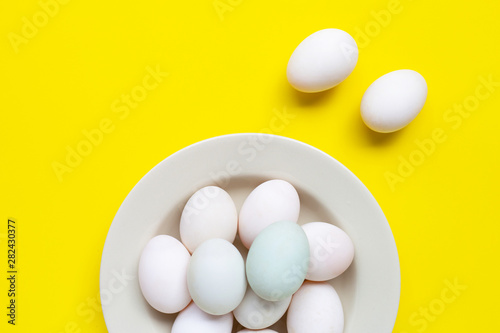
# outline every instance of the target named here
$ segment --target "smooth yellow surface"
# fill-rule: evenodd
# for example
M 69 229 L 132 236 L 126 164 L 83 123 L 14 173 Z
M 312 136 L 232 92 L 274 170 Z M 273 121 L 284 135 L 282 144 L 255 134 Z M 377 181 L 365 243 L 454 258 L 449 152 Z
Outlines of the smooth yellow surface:
M 5 2 L 0 6 L 1 139 L 0 152 L 0 222 L 2 277 L 7 269 L 7 218 L 16 218 L 18 238 L 17 326 L 7 325 L 7 281 L 3 277 L 0 287 L 2 313 L 0 327 L 1 332 L 107 332 L 97 299 L 100 258 L 107 231 L 120 204 L 139 179 L 164 158 L 187 145 L 211 137 L 229 133 L 266 131 L 304 141 L 330 154 L 354 172 L 375 196 L 388 218 L 397 243 L 401 264 L 402 286 L 400 307 L 394 333 L 444 332 L 500 332 L 498 275 L 500 222 L 497 211 L 499 196 L 500 48 L 500 2 L 493 0 L 438 2 L 429 0 L 307 1 L 222 0 L 190 1 L 81 1 L 30 0 Z M 285 68 L 292 51 L 307 35 L 324 28 L 341 28 L 354 36 L 360 48 L 358 65 L 349 78 L 333 90 L 315 95 L 298 94 L 286 83 Z M 429 94 L 423 112 L 404 130 L 390 135 L 375 134 L 365 127 L 359 116 L 359 104 L 364 91 L 378 76 L 402 68 L 417 70 L 427 79 Z M 290 112 L 290 123 L 283 128 L 271 125 L 274 112 Z M 127 108 L 119 99 L 133 92 L 144 100 Z M 84 132 L 98 129 L 105 134 L 89 147 Z M 89 156 L 67 162 L 68 149 L 82 149 Z M 420 152 L 416 140 L 427 143 L 427 156 Z M 163 73 L 154 80 L 148 72 L 157 70 Z M 482 82 L 489 79 L 497 83 L 485 86 Z M 456 282 L 462 289 L 448 287 Z M 410 158 L 417 166 L 406 165 Z

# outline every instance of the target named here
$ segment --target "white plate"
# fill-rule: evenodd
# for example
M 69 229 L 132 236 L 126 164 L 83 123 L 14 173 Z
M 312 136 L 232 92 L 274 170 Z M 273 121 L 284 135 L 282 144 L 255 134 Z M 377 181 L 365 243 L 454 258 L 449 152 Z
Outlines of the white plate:
M 141 179 L 124 200 L 113 221 L 106 239 L 101 262 L 100 281 L 102 308 L 109 333 L 169 333 L 175 315 L 162 314 L 151 308 L 142 297 L 137 278 L 137 266 L 142 249 L 151 238 L 159 234 L 169 234 L 179 238 L 179 221 L 182 210 L 189 197 L 198 189 L 207 185 L 218 185 L 226 189 L 233 198 L 238 209 L 251 190 L 263 181 L 275 178 L 287 180 L 297 188 L 301 201 L 300 224 L 313 221 L 331 222 L 346 231 L 352 239 L 355 247 L 355 259 L 350 268 L 343 274 L 332 281 L 342 301 L 345 315 L 345 333 L 392 333 L 398 309 L 400 290 L 400 270 L 396 245 L 388 223 L 379 205 L 361 181 L 339 162 L 316 148 L 298 141 L 284 137 L 258 134 L 236 134 L 212 138 L 192 145 L 166 158 Z M 285 333 L 283 320 L 273 327 L 280 333 Z

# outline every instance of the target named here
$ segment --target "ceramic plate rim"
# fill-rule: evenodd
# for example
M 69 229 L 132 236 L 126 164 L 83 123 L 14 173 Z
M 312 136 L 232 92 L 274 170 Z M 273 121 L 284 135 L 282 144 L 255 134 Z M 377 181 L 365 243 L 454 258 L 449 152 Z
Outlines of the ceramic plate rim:
M 117 305 L 117 300 L 112 304 L 105 304 L 104 292 L 110 294 L 109 289 L 110 277 L 116 276 L 116 271 L 111 271 L 111 260 L 118 255 L 115 242 L 117 238 L 115 229 L 123 222 L 123 213 L 137 198 L 137 194 L 142 191 L 144 187 L 156 183 L 152 180 L 159 177 L 159 172 L 162 167 L 168 167 L 169 162 L 182 157 L 189 157 L 190 153 L 198 150 L 202 147 L 233 145 L 237 142 L 246 142 L 246 140 L 258 139 L 264 142 L 270 142 L 266 148 L 275 146 L 281 149 L 294 149 L 303 154 L 309 154 L 326 164 L 330 163 L 333 171 L 338 173 L 338 177 L 353 185 L 353 191 L 357 191 L 361 198 L 368 204 L 368 208 L 376 215 L 381 235 L 385 238 L 385 245 L 382 252 L 390 259 L 382 258 L 380 263 L 383 269 L 388 269 L 388 277 L 391 281 L 391 285 L 386 285 L 381 289 L 390 294 L 387 300 L 381 304 L 385 314 L 378 324 L 379 330 L 371 328 L 372 333 L 388 333 L 392 331 L 396 319 L 399 303 L 401 283 L 399 259 L 395 241 L 389 224 L 376 200 L 363 183 L 345 166 L 328 154 L 306 143 L 286 137 L 269 134 L 251 133 L 238 133 L 213 137 L 187 146 L 167 157 L 146 173 L 132 189 L 122 203 L 114 218 L 107 235 L 102 254 L 100 272 L 100 287 L 103 313 L 108 330 L 115 326 L 116 320 L 112 314 L 113 304 Z M 365 324 L 357 324 L 357 329 L 367 328 L 375 322 L 373 318 Z M 379 278 L 386 272 L 378 272 Z M 122 295 L 111 295 L 117 298 Z

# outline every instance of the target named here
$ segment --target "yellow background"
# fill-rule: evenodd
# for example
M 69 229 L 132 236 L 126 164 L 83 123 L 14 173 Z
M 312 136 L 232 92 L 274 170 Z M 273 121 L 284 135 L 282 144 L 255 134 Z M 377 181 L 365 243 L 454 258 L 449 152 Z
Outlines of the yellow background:
M 148 1 L 68 1 L 50 9 L 52 15 L 46 22 L 38 0 L 3 2 L 0 6 L 0 110 L 1 114 L 0 149 L 0 224 L 2 272 L 6 271 L 7 217 L 18 220 L 18 313 L 16 326 L 6 325 L 7 287 L 5 277 L 0 284 L 1 332 L 107 332 L 99 308 L 82 315 L 76 310 L 98 294 L 100 258 L 107 231 L 120 204 L 139 179 L 164 158 L 187 145 L 211 137 L 229 133 L 267 131 L 275 110 L 287 110 L 295 116 L 278 134 L 304 141 L 330 154 L 354 172 L 375 196 L 389 220 L 399 250 L 402 284 L 400 307 L 394 333 L 500 331 L 498 274 L 500 222 L 498 218 L 500 89 L 497 85 L 477 106 L 476 89 L 481 89 L 481 78 L 500 82 L 500 3 L 496 0 L 462 1 L 400 0 L 396 13 L 388 11 L 396 5 L 386 0 L 348 1 L 268 1 L 260 0 Z M 295 92 L 286 82 L 285 71 L 290 53 L 310 33 L 325 28 L 341 28 L 354 36 L 360 47 L 358 65 L 346 81 L 329 92 L 307 96 Z M 405 68 L 417 70 L 427 79 L 429 93 L 425 107 L 415 121 L 399 133 L 384 135 L 373 133 L 364 126 L 359 115 L 360 98 L 371 82 L 387 72 Z M 86 139 L 82 131 L 96 129 L 105 118 L 112 120 L 113 128 L 72 171 L 63 174 L 60 182 L 53 168 L 54 162 L 65 163 L 67 145 L 74 149 Z M 156 66 L 169 75 L 127 115 L 113 112 L 112 105 L 123 94 L 130 94 Z M 442 129 L 447 137 L 411 172 L 397 174 L 402 160 L 420 156 L 415 140 L 431 139 L 434 129 Z M 447 282 L 456 280 L 467 288 L 441 310 L 439 300 Z M 439 313 L 425 324 L 412 322 L 422 308 L 437 307 Z M 449 108 L 466 103 L 473 111 L 457 118 Z M 403 181 L 390 187 L 387 171 L 400 176 Z M 39 22 L 37 31 L 23 31 L 26 20 Z

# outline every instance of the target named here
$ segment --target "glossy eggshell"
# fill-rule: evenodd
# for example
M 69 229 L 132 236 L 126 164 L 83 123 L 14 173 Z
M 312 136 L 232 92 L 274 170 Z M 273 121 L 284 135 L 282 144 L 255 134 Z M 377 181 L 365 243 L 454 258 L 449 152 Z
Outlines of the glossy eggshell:
M 289 333 L 342 333 L 344 326 L 344 318 L 342 305 L 337 293 L 331 285 L 325 282 L 312 282 L 306 281 L 298 291 L 293 296 L 287 315 L 287 328 Z
M 340 275 L 349 267 L 353 260 L 354 256 L 354 246 L 352 241 L 346 233 L 338 227 L 328 223 L 322 222 L 312 222 L 302 225 L 302 227 L 307 236 L 310 249 L 310 263 L 306 279 L 313 281 L 326 281 L 334 278 Z
M 210 239 L 201 244 L 194 252 L 189 263 L 187 279 L 189 291 L 193 300 L 199 308 L 208 313 L 214 315 L 222 315 L 230 312 L 238 306 L 244 297 L 247 285 L 245 277 L 245 270 L 243 258 L 235 246 L 226 240 L 222 239 Z
M 201 310 L 195 303 L 191 303 L 188 307 L 179 313 L 176 318 L 172 327 L 171 333 L 230 333 L 233 325 L 233 317 L 231 313 L 225 315 L 217 316 L 211 315 Z
M 208 186 L 199 190 L 192 195 L 186 204 L 181 215 L 180 228 L 180 234 L 181 240 L 188 250 L 192 253 L 200 244 L 209 239 L 214 238 L 221 238 L 233 243 L 237 232 L 238 220 L 237 210 L 234 203 L 228 193 L 221 188 L 216 186 Z
M 244 298 L 240 304 L 233 312 L 236 320 L 243 326 L 249 329 L 262 329 L 270 326 L 277 322 L 284 314 L 288 308 L 291 300 L 291 296 L 281 301 L 273 302 L 265 300 L 256 295 L 251 288 L 248 287 Z
M 361 116 L 365 124 L 371 129 L 378 132 L 385 133 L 393 132 L 401 129 L 406 126 L 419 114 L 425 103 L 428 91 L 426 82 L 422 75 L 415 71 L 406 69 L 391 72 L 384 75 L 373 82 L 368 88 L 364 94 L 360 105 Z
M 355 68 L 358 58 L 358 49 L 355 40 L 347 32 L 337 29 L 325 29 L 316 32 L 310 35 L 299 44 L 290 57 L 287 68 L 287 78 L 290 84 L 296 89 L 303 92 L 311 93 L 323 91 L 336 86 L 348 77 Z
M 246 248 L 250 248 L 253 241 L 262 230 L 274 222 L 285 221 L 297 222 L 300 210 L 300 202 L 298 194 L 294 187 L 289 183 L 283 180 L 276 179 L 267 181 L 259 185 L 251 192 L 242 205 L 239 215 L 239 235 L 242 242 Z
M 174 313 L 178 312 L 188 305 L 191 299 L 188 289 L 186 279 L 190 255 L 182 243 L 173 237 L 166 235 L 159 235 L 150 240 L 143 250 L 140 258 L 138 272 L 140 288 L 145 298 L 152 307 L 161 312 L 166 313 Z
M 274 223 L 263 230 L 255 239 L 248 253 L 246 264 L 246 271 L 248 282 L 253 291 L 260 297 L 269 301 L 279 301 L 287 298 L 297 291 L 305 279 L 309 262 L 309 246 L 307 237 L 302 228 L 294 222 L 283 221 Z

